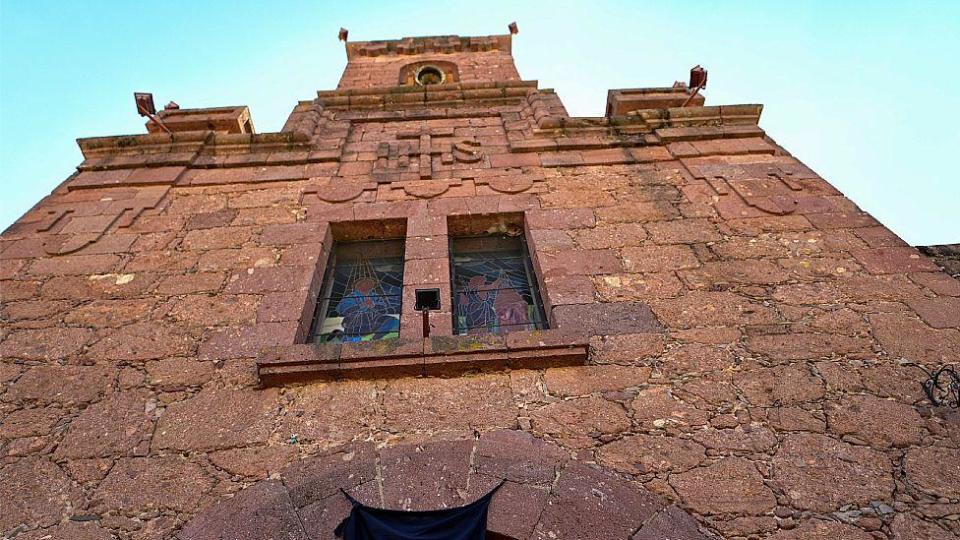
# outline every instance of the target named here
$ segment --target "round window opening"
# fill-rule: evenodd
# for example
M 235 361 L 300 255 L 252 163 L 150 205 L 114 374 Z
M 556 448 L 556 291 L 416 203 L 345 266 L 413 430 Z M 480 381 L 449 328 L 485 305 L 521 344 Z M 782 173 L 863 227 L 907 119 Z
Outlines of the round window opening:
M 417 72 L 415 78 L 417 83 L 423 86 L 443 83 L 445 77 L 443 72 L 439 68 L 432 66 L 423 66 Z

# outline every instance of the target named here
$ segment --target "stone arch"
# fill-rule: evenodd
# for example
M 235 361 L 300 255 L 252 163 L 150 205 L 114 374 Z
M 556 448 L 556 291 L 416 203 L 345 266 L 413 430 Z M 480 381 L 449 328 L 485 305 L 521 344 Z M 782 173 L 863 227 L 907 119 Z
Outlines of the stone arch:
M 458 506 L 475 499 L 503 479 L 507 480 L 491 503 L 488 526 L 491 538 L 520 540 L 542 538 L 615 539 L 649 540 L 653 539 L 706 540 L 692 517 L 632 481 L 573 459 L 564 450 L 521 431 L 501 430 L 461 439 L 444 439 L 379 448 L 371 442 L 351 443 L 295 463 L 282 470 L 280 478 L 262 481 L 200 512 L 183 527 L 178 536 L 179 540 L 248 539 L 332 539 L 335 526 L 348 514 L 351 506 L 339 490 L 343 489 L 367 505 L 415 510 Z
M 442 84 L 456 83 L 460 80 L 458 67 L 454 62 L 442 60 L 437 60 L 433 61 L 424 61 L 416 62 L 405 65 L 400 69 L 399 84 L 406 86 L 418 86 L 417 76 L 423 69 L 435 69 L 442 73 Z

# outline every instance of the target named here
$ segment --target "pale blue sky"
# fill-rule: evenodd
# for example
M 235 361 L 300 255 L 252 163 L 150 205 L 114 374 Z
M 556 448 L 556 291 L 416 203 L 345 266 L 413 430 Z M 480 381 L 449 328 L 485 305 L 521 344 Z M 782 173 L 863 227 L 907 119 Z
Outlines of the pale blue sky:
M 709 69 L 708 104 L 764 103 L 761 126 L 780 143 L 913 245 L 960 242 L 960 183 L 954 163 L 960 150 L 960 67 L 960 1 L 924 2 L 811 1 L 807 2 L 629 2 L 365 1 L 315 2 L 184 1 L 172 2 L 0 0 L 0 229 L 6 227 L 65 178 L 82 159 L 74 138 L 145 132 L 132 100 L 133 91 L 153 91 L 159 105 L 175 99 L 183 108 L 248 104 L 259 132 L 279 130 L 297 100 L 310 99 L 318 89 L 334 89 L 346 59 L 336 35 L 340 25 L 349 28 L 353 41 L 439 34 L 483 35 L 505 33 L 508 22 L 517 20 L 521 31 L 514 43 L 514 55 L 522 77 L 556 89 L 573 116 L 602 115 L 608 88 L 659 86 L 686 79 L 689 68 L 698 63 Z

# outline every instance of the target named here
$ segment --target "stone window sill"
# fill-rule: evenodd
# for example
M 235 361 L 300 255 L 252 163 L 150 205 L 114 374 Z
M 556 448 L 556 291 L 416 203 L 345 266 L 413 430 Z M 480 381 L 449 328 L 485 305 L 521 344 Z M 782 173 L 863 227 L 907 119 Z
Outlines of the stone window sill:
M 453 375 L 469 371 L 548 367 L 583 364 L 587 361 L 589 341 L 585 335 L 575 335 L 557 330 L 509 333 L 505 336 L 490 335 L 474 336 L 437 336 L 424 339 L 392 339 L 371 342 L 315 345 L 305 344 L 264 348 L 257 357 L 257 372 L 262 385 L 273 385 L 317 379 L 372 378 L 387 378 L 405 376 L 434 376 Z

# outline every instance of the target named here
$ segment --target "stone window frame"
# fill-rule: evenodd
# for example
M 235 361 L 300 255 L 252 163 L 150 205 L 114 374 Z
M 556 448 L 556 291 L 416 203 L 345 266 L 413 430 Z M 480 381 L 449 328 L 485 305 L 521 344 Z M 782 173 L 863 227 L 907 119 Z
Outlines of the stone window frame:
M 441 82 L 431 86 L 437 86 L 460 82 L 459 69 L 456 63 L 446 60 L 436 60 L 426 60 L 409 63 L 400 67 L 398 79 L 398 85 L 421 88 L 426 87 L 418 82 L 418 77 L 421 71 L 426 68 L 433 68 L 438 70 L 442 76 Z
M 570 325 L 560 328 L 545 304 L 546 319 L 549 329 L 506 333 L 455 336 L 450 303 L 452 296 L 450 277 L 449 224 L 455 232 L 489 230 L 492 223 L 512 221 L 524 231 L 540 292 L 545 295 L 546 290 L 527 222 L 526 210 L 491 214 L 449 213 L 431 215 L 424 206 L 385 203 L 371 205 L 387 213 L 390 206 L 398 209 L 380 219 L 331 221 L 324 223 L 323 244 L 303 299 L 305 308 L 293 343 L 261 347 L 256 357 L 257 374 L 263 385 L 274 385 L 315 379 L 388 378 L 407 376 L 448 376 L 470 371 L 498 369 L 537 368 L 585 364 L 588 358 L 589 336 Z M 400 338 L 362 342 L 311 344 L 305 343 L 323 281 L 323 273 L 334 242 L 396 238 L 401 234 L 405 240 Z M 439 288 L 447 304 L 430 314 L 430 337 L 423 338 L 421 314 L 414 309 L 416 289 Z
M 525 331 L 543 331 L 551 328 L 551 322 L 545 310 L 541 292 L 542 286 L 542 273 L 534 265 L 534 259 L 530 251 L 524 215 L 520 213 L 504 213 L 470 217 L 464 216 L 448 216 L 448 248 L 447 253 L 450 263 L 450 280 L 451 294 L 449 298 L 451 314 L 455 312 L 456 293 L 455 289 L 456 269 L 453 246 L 456 239 L 479 238 L 498 235 L 514 236 L 519 238 L 528 286 L 536 309 L 539 313 L 539 328 Z M 457 335 L 456 317 L 452 316 L 453 334 Z M 503 331 L 504 335 L 514 331 Z
M 371 245 L 369 249 L 379 249 L 387 243 L 394 243 L 399 244 L 399 257 L 401 264 L 405 261 L 403 253 L 404 238 L 390 238 L 388 239 L 359 240 L 335 240 L 331 248 L 323 274 L 318 297 L 313 303 L 312 317 L 308 324 L 308 329 L 306 339 L 306 343 L 322 343 L 322 326 L 333 300 L 332 291 L 335 285 L 335 276 L 340 265 L 338 259 L 339 251 L 347 246 L 365 248 L 364 244 L 379 244 L 375 246 Z M 398 297 L 402 303 L 402 294 L 370 294 L 370 298 Z M 402 281 L 402 269 L 399 277 Z
M 405 242 L 407 231 L 407 221 L 403 217 L 394 219 L 370 220 L 332 221 L 325 224 L 325 229 L 322 236 L 322 247 L 316 261 L 316 266 L 311 275 L 307 294 L 303 298 L 304 307 L 301 318 L 298 322 L 295 343 L 309 345 L 315 312 L 320 306 L 324 287 L 327 283 L 328 273 L 332 254 L 337 243 L 396 240 Z M 406 263 L 406 254 L 404 250 L 404 263 Z

